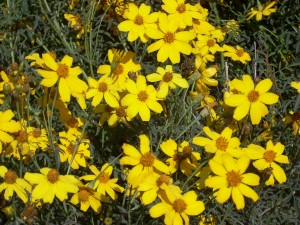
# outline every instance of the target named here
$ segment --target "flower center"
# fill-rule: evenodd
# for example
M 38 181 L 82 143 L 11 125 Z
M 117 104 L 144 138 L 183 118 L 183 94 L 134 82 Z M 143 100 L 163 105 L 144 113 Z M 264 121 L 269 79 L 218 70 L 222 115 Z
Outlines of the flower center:
M 179 13 L 184 13 L 186 11 L 186 7 L 185 4 L 179 4 L 176 9 Z
M 170 82 L 172 80 L 173 76 L 171 72 L 166 72 L 163 77 L 163 81 L 166 82 Z
M 113 72 L 114 75 L 117 76 L 121 74 L 124 70 L 122 65 L 119 64 L 115 69 Z
M 244 55 L 244 51 L 242 49 L 238 49 L 236 52 L 236 55 L 240 57 L 242 57 Z
M 57 182 L 58 178 L 59 178 L 59 174 L 57 170 L 56 169 L 52 169 L 48 172 L 47 177 L 47 178 L 50 183 L 54 183 Z
M 153 165 L 154 161 L 157 158 L 150 152 L 148 152 L 144 154 L 141 157 L 140 162 L 143 166 L 150 167 Z
M 164 38 L 165 42 L 170 43 L 172 43 L 175 39 L 175 35 L 173 33 L 169 32 L 166 33 Z
M 88 190 L 84 189 L 82 190 L 80 190 L 78 194 L 78 199 L 80 202 L 84 202 L 88 201 L 90 194 L 90 192 Z
M 67 121 L 67 125 L 72 128 L 73 128 L 77 127 L 79 123 L 78 123 L 77 119 L 73 118 L 71 118 Z
M 226 151 L 227 148 L 229 143 L 226 138 L 222 137 L 219 137 L 216 141 L 216 145 L 217 149 L 222 151 Z
M 16 139 L 17 139 L 18 142 L 23 143 L 28 141 L 28 135 L 26 131 L 21 130 L 20 132 L 19 130 L 19 133 Z
M 138 25 L 142 25 L 143 23 L 143 17 L 142 16 L 138 14 L 135 18 L 134 21 L 134 23 Z
M 4 178 L 5 183 L 10 184 L 14 184 L 16 180 L 18 177 L 16 173 L 12 171 L 8 170 L 5 175 Z
M 138 99 L 143 102 L 144 102 L 148 99 L 148 95 L 146 91 L 140 91 L 138 95 Z
M 106 92 L 108 90 L 108 86 L 105 82 L 101 82 L 100 84 L 99 82 L 98 91 L 101 92 Z
M 110 177 L 107 173 L 103 172 L 99 175 L 98 179 L 100 183 L 107 183 L 110 179 Z
M 168 185 L 170 184 L 170 176 L 163 174 L 156 180 L 156 183 L 159 188 L 164 182 L 167 186 Z
M 252 103 L 256 102 L 258 100 L 259 96 L 259 92 L 258 92 L 254 90 L 253 90 L 249 92 L 248 96 L 248 100 Z
M 176 212 L 181 213 L 185 211 L 187 205 L 186 204 L 184 200 L 180 199 L 176 199 L 173 204 L 173 208 Z
M 241 184 L 242 178 L 242 177 L 238 172 L 234 171 L 231 171 L 227 173 L 227 180 L 228 184 L 230 187 L 234 187 L 238 185 L 240 182 Z
M 126 115 L 125 108 L 121 106 L 120 107 L 116 109 L 116 115 L 120 118 L 127 116 Z
M 69 154 L 73 154 L 73 152 L 75 148 L 75 147 L 73 143 L 70 143 L 68 147 L 67 146 L 67 151 Z
M 63 64 L 59 64 L 56 73 L 57 71 L 58 76 L 61 77 L 65 78 L 67 77 L 69 73 L 69 69 L 67 65 Z
M 215 45 L 215 41 L 212 39 L 211 39 L 207 41 L 207 46 L 209 47 L 213 47 Z
M 292 121 L 296 121 L 300 119 L 300 112 L 296 112 L 291 115 Z
M 32 136 L 36 138 L 40 137 L 42 133 L 41 130 L 42 129 L 37 128 L 32 131 Z
M 269 163 L 273 162 L 276 156 L 276 154 L 273 150 L 269 150 L 265 152 L 264 155 L 264 159 Z

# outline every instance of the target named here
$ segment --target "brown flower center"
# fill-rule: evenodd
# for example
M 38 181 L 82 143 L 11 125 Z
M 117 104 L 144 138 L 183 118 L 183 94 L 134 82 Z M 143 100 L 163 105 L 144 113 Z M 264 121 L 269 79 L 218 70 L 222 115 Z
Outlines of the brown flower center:
M 140 91 L 138 94 L 138 99 L 143 102 L 144 102 L 148 99 L 148 95 L 146 91 Z
M 226 138 L 222 137 L 219 137 L 216 141 L 216 145 L 217 149 L 222 151 L 226 151 L 227 148 L 229 143 Z
M 78 198 L 79 202 L 84 202 L 88 201 L 89 197 L 91 194 L 88 190 L 84 189 L 83 189 L 81 190 L 80 190 L 78 194 Z
M 47 177 L 48 181 L 51 183 L 56 183 L 59 177 L 59 174 L 57 170 L 56 169 L 52 169 L 48 172 Z
M 19 132 L 17 138 L 16 138 L 19 143 L 23 143 L 28 141 L 28 135 L 26 131 L 22 130 L 20 131 Z
M 36 138 L 40 137 L 42 133 L 41 129 L 37 128 L 35 128 L 32 132 L 32 136 Z
M 78 126 L 79 124 L 77 120 L 78 119 L 72 118 L 71 118 L 67 121 L 67 125 L 72 128 L 74 128 Z
M 244 51 L 242 49 L 238 49 L 236 52 L 236 55 L 240 57 L 242 57 L 244 55 Z
M 121 74 L 124 70 L 123 66 L 119 64 L 115 69 L 113 72 L 114 75 L 117 76 Z
M 13 184 L 15 183 L 17 178 L 18 178 L 17 174 L 13 171 L 8 170 L 5 175 L 4 178 L 5 183 L 9 184 Z
M 176 199 L 173 204 L 173 208 L 176 212 L 181 213 L 185 211 L 187 205 L 184 200 L 180 199 Z
M 106 92 L 108 89 L 108 87 L 107 83 L 103 82 L 99 83 L 98 87 L 98 91 L 101 92 Z
M 101 172 L 99 176 L 98 177 L 99 182 L 102 183 L 106 183 L 110 180 L 110 176 L 106 173 L 105 172 Z
M 157 158 L 150 152 L 148 152 L 144 154 L 141 157 L 140 162 L 143 166 L 150 167 L 153 165 L 154 161 Z
M 248 100 L 252 103 L 256 102 L 258 100 L 259 96 L 259 92 L 258 92 L 254 90 L 253 90 L 249 92 L 248 95 Z
M 211 39 L 207 41 L 207 46 L 209 47 L 213 47 L 215 45 L 215 41 L 212 39 Z
M 184 13 L 186 11 L 186 7 L 185 4 L 179 4 L 176 9 L 179 13 Z
M 69 74 L 69 67 L 67 65 L 63 64 L 59 64 L 56 73 L 57 71 L 58 76 L 61 77 L 66 78 Z
M 166 82 L 170 82 L 171 81 L 173 77 L 172 72 L 166 72 L 163 77 L 163 81 Z
M 242 177 L 238 172 L 234 171 L 231 171 L 227 173 L 227 180 L 228 184 L 230 187 L 234 187 L 238 185 L 240 182 L 241 184 L 242 178 Z
M 167 32 L 164 37 L 165 42 L 170 43 L 172 43 L 175 39 L 175 35 L 173 33 L 169 32 Z
M 143 23 L 143 17 L 142 16 L 138 14 L 135 18 L 134 21 L 135 24 L 138 25 L 142 25 Z
M 168 185 L 170 184 L 170 176 L 163 174 L 156 180 L 156 183 L 159 188 L 164 182 L 167 186 Z
M 120 107 L 116 109 L 116 115 L 120 118 L 125 117 L 126 116 L 126 112 L 124 107 L 120 106 Z
M 73 154 L 75 147 L 76 146 L 72 143 L 70 143 L 67 148 L 68 149 L 66 149 L 69 154 Z
M 292 121 L 296 121 L 300 119 L 300 112 L 296 112 L 291 115 Z
M 276 156 L 276 152 L 273 151 L 273 150 L 269 150 L 265 152 L 263 157 L 264 157 L 265 160 L 269 163 L 273 162 Z

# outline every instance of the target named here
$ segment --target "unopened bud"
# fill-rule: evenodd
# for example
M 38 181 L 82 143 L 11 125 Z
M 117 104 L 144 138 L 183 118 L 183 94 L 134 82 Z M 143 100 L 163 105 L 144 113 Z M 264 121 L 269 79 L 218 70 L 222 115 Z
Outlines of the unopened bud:
M 9 83 L 5 83 L 3 86 L 3 92 L 5 96 L 7 96 L 11 94 L 11 87 Z

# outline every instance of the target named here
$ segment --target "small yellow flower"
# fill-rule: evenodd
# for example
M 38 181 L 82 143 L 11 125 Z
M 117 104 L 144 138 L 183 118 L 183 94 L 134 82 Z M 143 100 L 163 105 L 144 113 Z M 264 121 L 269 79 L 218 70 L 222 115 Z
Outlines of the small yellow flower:
M 239 61 L 243 63 L 244 64 L 246 64 L 247 61 L 251 61 L 251 57 L 250 57 L 249 53 L 245 52 L 240 46 L 237 46 L 236 49 L 234 47 L 226 45 L 223 45 L 224 55 L 225 57 L 229 57 L 233 60 L 235 61 Z
M 296 135 L 300 132 L 299 128 L 300 122 L 300 112 L 295 112 L 291 111 L 290 110 L 289 115 L 288 115 L 283 118 L 284 123 L 287 124 L 291 124 L 293 129 L 293 134 Z
M 234 158 L 228 154 L 222 156 L 223 159 L 221 163 L 216 161 L 213 159 L 209 161 L 209 165 L 211 169 L 216 176 L 212 176 L 206 179 L 205 184 L 208 187 L 213 188 L 216 199 L 219 203 L 225 203 L 231 196 L 235 204 L 237 209 L 242 209 L 245 207 L 245 203 L 244 196 L 250 198 L 256 202 L 259 197 L 255 191 L 246 185 L 257 186 L 259 183 L 259 176 L 253 173 L 244 173 L 249 166 L 250 160 L 247 156 L 242 157 L 235 161 Z
M 77 36 L 75 37 L 79 38 L 83 35 L 85 31 L 84 26 L 84 25 L 80 16 L 81 15 L 65 14 L 64 13 L 64 18 L 69 22 L 68 25 L 69 27 L 73 29 L 77 32 Z
M 248 16 L 247 19 L 248 20 L 255 16 L 256 17 L 256 21 L 261 21 L 263 16 L 268 16 L 272 13 L 276 12 L 277 9 L 276 8 L 272 8 L 277 2 L 278 1 L 273 1 L 262 5 L 259 0 L 257 0 L 257 8 L 251 8 L 251 11 L 246 15 Z
M 14 117 L 14 113 L 10 110 L 5 110 L 7 111 L 0 111 L 0 141 L 5 143 L 9 143 L 13 141 L 15 139 L 10 135 L 7 133 L 13 133 L 17 132 L 21 129 L 21 125 L 20 123 L 13 120 L 11 119 Z
M 297 90 L 299 94 L 300 92 L 300 82 L 291 82 L 291 86 Z
M 271 170 L 271 174 L 267 181 L 264 183 L 267 185 L 273 185 L 275 182 L 275 178 L 279 183 L 283 183 L 286 182 L 287 177 L 284 171 L 277 163 L 281 163 L 288 164 L 289 162 L 288 158 L 286 155 L 282 155 L 282 154 L 284 150 L 284 145 L 283 145 L 279 142 L 274 145 L 272 141 L 268 141 L 266 145 L 266 149 L 258 145 L 252 144 L 248 145 L 246 149 L 245 149 L 247 154 L 252 160 L 256 160 L 253 164 L 258 170 L 262 171 L 266 169 L 270 169 Z

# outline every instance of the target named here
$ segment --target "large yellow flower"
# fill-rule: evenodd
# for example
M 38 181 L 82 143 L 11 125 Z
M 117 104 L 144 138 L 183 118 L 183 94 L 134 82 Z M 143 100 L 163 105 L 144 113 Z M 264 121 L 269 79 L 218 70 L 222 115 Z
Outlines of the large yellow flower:
M 264 105 L 266 104 L 270 105 L 278 102 L 278 95 L 268 92 L 272 86 L 272 82 L 269 78 L 262 80 L 255 86 L 252 78 L 248 75 L 243 75 L 242 80 L 234 79 L 234 87 L 238 92 L 237 94 L 233 94 L 228 96 L 224 98 L 225 104 L 232 107 L 236 107 L 233 115 L 234 119 L 239 120 L 243 119 L 250 111 L 250 116 L 252 124 L 259 124 L 262 118 L 269 113 L 268 108 Z
M 156 96 L 157 93 L 155 89 L 152 85 L 147 85 L 146 82 L 146 78 L 143 76 L 138 76 L 136 83 L 133 80 L 129 79 L 126 84 L 128 92 L 129 92 L 121 101 L 122 105 L 127 106 L 128 106 L 127 110 L 127 114 L 131 119 L 133 118 L 138 114 L 139 114 L 142 120 L 145 121 L 149 121 L 151 116 L 150 113 L 150 109 L 157 113 L 161 113 L 163 109 L 162 106 L 156 101 L 158 100 Z
M 242 157 L 237 160 L 234 160 L 233 157 L 228 154 L 226 154 L 222 156 L 223 158 L 223 163 L 218 162 L 213 159 L 209 161 L 209 165 L 211 169 L 216 176 L 212 176 L 206 179 L 205 186 L 213 188 L 216 199 L 219 203 L 223 203 L 227 201 L 231 195 L 237 209 L 242 209 L 245 207 L 245 203 L 244 196 L 250 198 L 254 201 L 257 201 L 259 197 L 255 191 L 246 185 L 257 186 L 259 183 L 259 176 L 255 174 L 251 173 L 244 173 L 249 166 L 250 160 L 247 156 Z
M 280 183 L 281 183 L 285 182 L 287 178 L 285 173 L 284 170 L 275 162 L 287 164 L 289 163 L 288 157 L 286 155 L 282 155 L 282 154 L 284 150 L 284 145 L 283 145 L 279 142 L 274 145 L 272 141 L 271 140 L 267 142 L 266 147 L 265 149 L 259 145 L 251 144 L 245 149 L 247 153 L 247 154 L 252 160 L 256 160 L 253 164 L 257 169 L 261 171 L 265 170 L 269 170 L 269 177 L 267 181 L 264 183 L 267 185 L 272 185 L 275 183 L 275 179 Z
M 102 166 L 101 171 L 100 171 L 93 165 L 88 168 L 93 172 L 93 175 L 86 175 L 79 178 L 88 181 L 90 181 L 89 186 L 97 190 L 97 192 L 104 196 L 107 193 L 113 200 L 117 199 L 117 195 L 115 191 L 119 192 L 123 192 L 124 190 L 125 189 L 117 184 L 118 178 L 115 178 L 111 179 L 110 177 L 113 171 L 113 167 L 107 163 L 106 163 Z
M 123 15 L 124 18 L 129 19 L 122 22 L 118 25 L 119 30 L 122 31 L 129 32 L 128 35 L 128 41 L 132 42 L 134 41 L 139 37 L 144 44 L 149 39 L 146 34 L 146 29 L 149 27 L 156 27 L 155 21 L 156 22 L 158 17 L 158 13 L 157 12 L 153 13 L 150 13 L 151 9 L 151 7 L 146 5 L 142 3 L 139 8 L 133 3 L 129 3 L 128 6 L 128 10 L 125 11 Z
M 77 186 L 78 180 L 72 175 L 60 175 L 58 171 L 55 169 L 45 167 L 40 169 L 41 174 L 39 173 L 32 173 L 26 172 L 24 178 L 28 181 L 33 185 L 36 185 L 32 192 L 32 196 L 33 200 L 37 200 L 42 199 L 44 203 L 52 203 L 55 196 L 61 201 L 65 201 L 68 197 L 67 193 L 76 193 L 78 190 L 78 184 Z
M 16 193 L 21 200 L 25 203 L 29 202 L 28 201 L 28 196 L 27 192 L 29 192 L 30 193 L 32 188 L 30 184 L 23 179 L 18 177 L 18 175 L 13 171 L 9 170 L 4 166 L 0 166 L 0 177 L 4 178 L 4 182 L 0 184 L 0 193 L 4 190 L 5 190 L 4 194 L 4 198 L 7 200 L 11 200 L 11 196 L 12 197 L 14 192 L 16 192 Z
M 247 19 L 248 20 L 255 16 L 256 17 L 256 21 L 261 21 L 263 16 L 268 16 L 272 13 L 276 12 L 277 9 L 276 8 L 272 8 L 277 2 L 278 1 L 273 1 L 269 3 L 262 5 L 259 0 L 257 2 L 257 8 L 251 8 L 250 12 L 246 15 L 248 16 Z
M 179 20 L 173 20 L 169 19 L 167 15 L 161 12 L 159 19 L 158 28 L 149 28 L 146 32 L 149 37 L 153 39 L 159 39 L 159 40 L 147 47 L 148 52 L 150 53 L 158 50 L 157 59 L 160 62 L 165 62 L 169 58 L 173 64 L 180 62 L 180 53 L 188 55 L 192 52 L 192 47 L 188 42 L 195 38 L 196 34 L 190 31 L 178 31 L 179 25 Z
M 197 201 L 197 196 L 196 192 L 192 191 L 186 192 L 183 196 L 180 192 L 173 190 L 170 194 L 171 189 L 167 190 L 166 189 L 166 193 L 159 196 L 162 202 L 155 205 L 149 210 L 151 218 L 157 218 L 165 214 L 164 221 L 165 225 L 189 225 L 189 216 L 196 216 L 203 212 L 205 208 L 203 201 Z
M 7 111 L 0 111 L 0 141 L 6 143 L 12 142 L 15 139 L 10 135 L 7 133 L 12 133 L 17 132 L 21 129 L 21 125 L 20 123 L 13 120 L 11 119 L 14 117 L 14 113 L 10 110 L 5 110 Z
M 125 155 L 120 160 L 120 165 L 129 165 L 134 166 L 130 171 L 127 178 L 128 183 L 135 187 L 139 185 L 146 178 L 153 173 L 154 170 L 160 171 L 166 174 L 169 174 L 169 169 L 167 165 L 157 159 L 155 155 L 150 151 L 150 142 L 147 136 L 143 134 L 139 136 L 140 142 L 140 152 L 134 146 L 124 143 L 122 147 Z
M 73 58 L 67 55 L 62 58 L 61 62 L 56 62 L 52 56 L 48 53 L 42 55 L 44 62 L 49 69 L 50 70 L 41 69 L 37 69 L 37 72 L 44 78 L 41 82 L 41 84 L 47 87 L 53 87 L 58 81 L 58 90 L 62 100 L 65 102 L 69 102 L 72 91 L 79 93 L 84 93 L 87 89 L 87 84 L 78 78 L 78 77 L 82 72 L 79 66 L 71 68 L 73 62 Z

